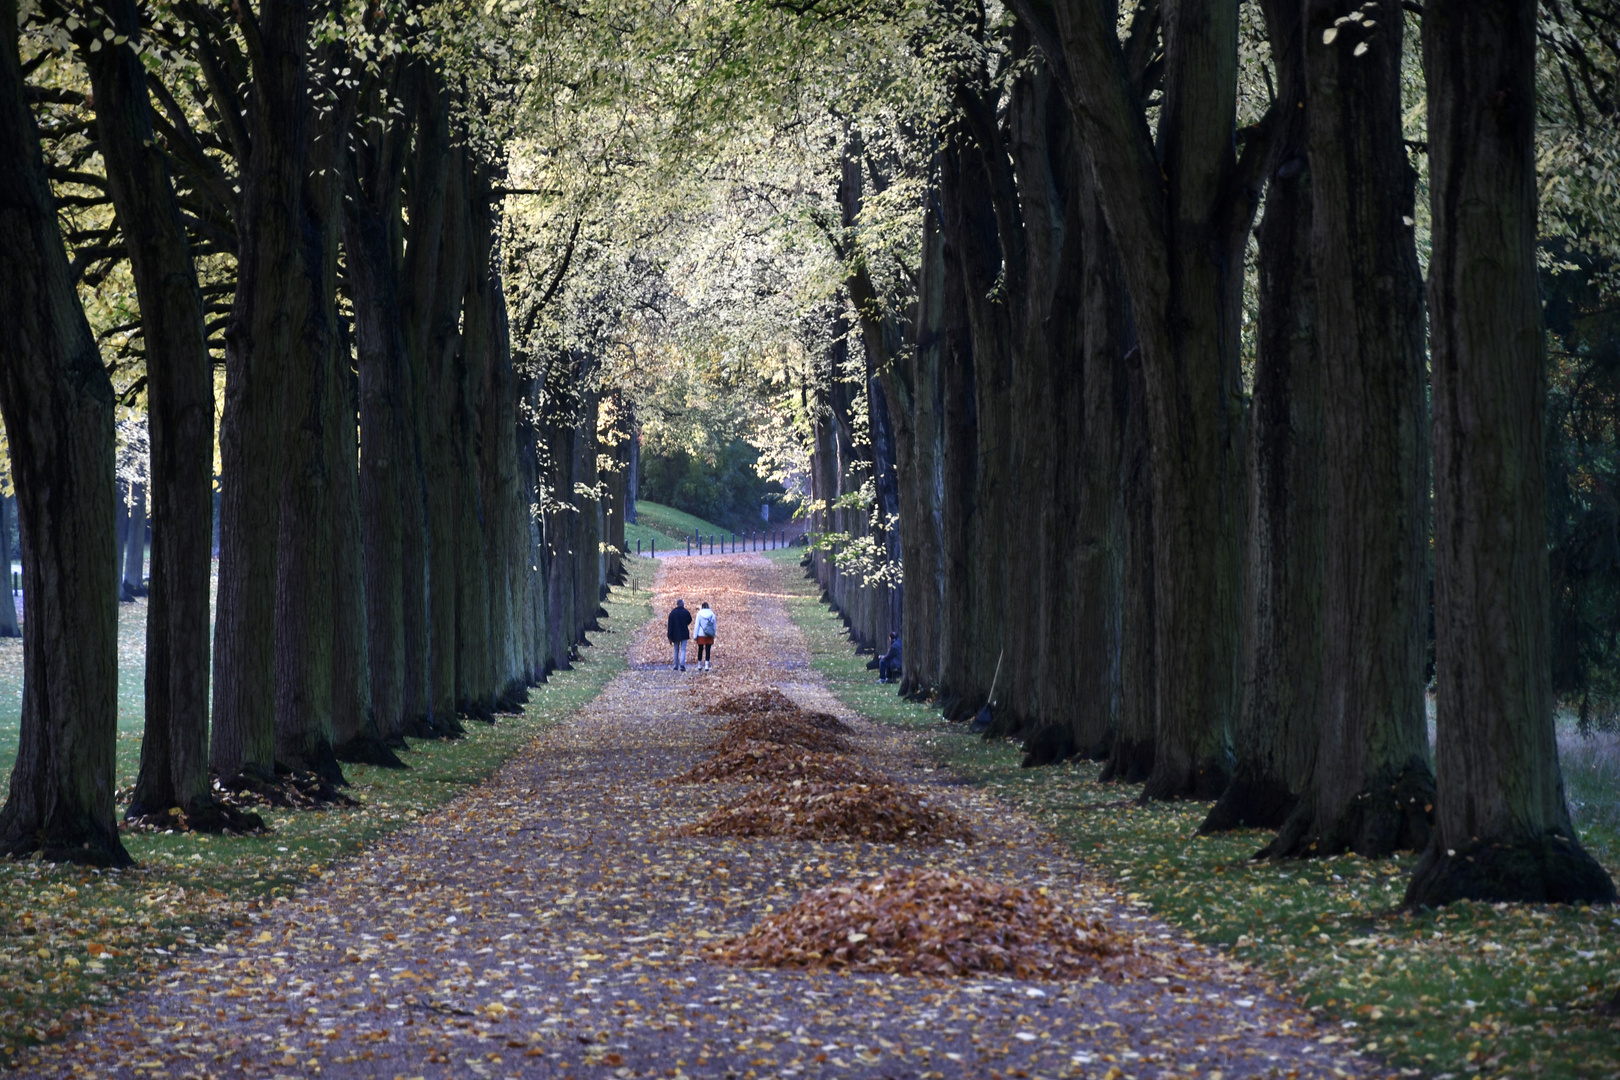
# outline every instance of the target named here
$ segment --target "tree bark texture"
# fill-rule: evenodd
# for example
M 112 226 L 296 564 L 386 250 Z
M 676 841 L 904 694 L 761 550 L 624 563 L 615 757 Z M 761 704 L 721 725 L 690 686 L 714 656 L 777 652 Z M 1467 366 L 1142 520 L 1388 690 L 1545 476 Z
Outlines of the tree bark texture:
M 1159 730 L 1154 772 L 1145 789 L 1147 798 L 1214 797 L 1225 787 L 1229 766 L 1228 734 L 1238 703 L 1241 525 L 1243 518 L 1243 425 L 1238 340 L 1241 261 L 1248 221 L 1257 200 L 1233 153 L 1237 4 L 1231 0 L 1208 5 L 1182 0 L 1164 4 L 1165 78 L 1157 143 L 1151 135 L 1109 10 L 1081 0 L 1056 3 L 1042 37 L 1064 61 L 1060 80 L 1093 160 L 1101 205 L 1122 261 L 1144 368 L 1152 449 Z M 1018 13 L 1041 28 L 1041 13 L 1022 3 Z
M 461 153 L 448 149 L 440 233 L 426 241 L 439 247 L 434 290 L 427 301 L 424 398 L 425 440 L 422 454 L 428 533 L 430 702 L 433 717 L 450 717 L 465 711 L 457 680 L 460 647 L 458 599 L 462 497 L 460 489 L 466 463 L 459 459 L 463 384 L 456 355 L 461 344 L 459 317 L 464 296 L 467 265 L 465 251 L 466 212 Z
M 1325 436 L 1327 557 L 1324 590 L 1323 698 L 1316 767 L 1305 802 L 1270 850 L 1279 855 L 1329 855 L 1348 849 L 1372 857 L 1426 844 L 1433 793 L 1424 704 L 1425 599 L 1427 578 L 1428 483 L 1421 282 L 1411 225 L 1414 177 L 1401 141 L 1402 10 L 1391 0 L 1371 9 L 1314 1 L 1306 7 L 1305 47 L 1318 343 L 1326 401 Z M 1367 20 L 1335 21 L 1353 10 L 1367 12 Z
M 297 277 L 303 320 L 281 365 L 284 400 L 282 445 L 284 456 L 278 538 L 275 652 L 275 743 L 277 764 L 317 774 L 330 783 L 342 784 L 345 780 L 333 750 L 334 546 L 336 519 L 331 449 L 338 348 L 336 293 L 339 218 L 343 189 L 338 175 L 348 123 L 344 108 L 336 108 L 305 124 L 304 177 L 299 200 Z M 287 37 L 307 35 L 307 13 L 301 20 L 288 19 Z M 300 108 L 307 90 L 301 84 L 287 105 Z
M 1076 753 L 1094 759 L 1108 756 L 1120 729 L 1123 687 L 1123 622 L 1126 552 L 1125 492 L 1122 481 L 1124 437 L 1130 398 L 1125 356 L 1131 334 L 1129 309 L 1118 258 L 1099 203 L 1091 163 L 1075 148 L 1070 168 L 1071 228 L 1080 233 L 1082 248 L 1078 273 L 1064 272 L 1048 318 L 1056 325 L 1063 310 L 1081 313 L 1083 353 L 1076 383 L 1063 395 L 1069 404 L 1063 444 L 1080 448 L 1071 479 L 1057 488 L 1068 493 L 1049 523 L 1046 560 L 1061 572 L 1052 592 L 1073 597 L 1072 609 L 1062 613 L 1072 628 L 1072 650 L 1049 658 L 1050 716 L 1059 717 L 1066 701 L 1075 702 L 1070 724 Z M 1065 640 L 1062 624 L 1051 625 L 1052 640 Z
M 0 854 L 15 858 L 38 852 L 46 859 L 117 867 L 132 862 L 119 840 L 114 814 L 117 669 L 117 598 L 107 587 L 114 577 L 114 395 L 71 278 L 34 122 L 28 108 L 18 48 L 18 12 L 15 0 L 0 0 L 0 159 L 8 163 L 0 173 L 0 311 L 7 331 L 0 335 L 0 413 L 4 419 L 18 501 L 25 584 L 24 679 L 18 748 L 6 801 L 0 812 Z
M 1139 350 L 1132 347 L 1124 358 L 1126 395 L 1125 418 L 1122 426 L 1120 480 L 1123 521 L 1122 596 L 1120 619 L 1120 709 L 1118 730 L 1100 780 L 1133 784 L 1144 783 L 1153 771 L 1158 726 L 1154 576 L 1155 572 L 1152 466 L 1148 428 L 1147 397 Z
M 1407 902 L 1435 906 L 1453 901 L 1615 902 L 1613 881 L 1577 842 L 1566 808 L 1553 726 L 1544 465 L 1545 356 L 1536 274 L 1535 63 L 1537 5 L 1532 0 L 1429 0 L 1424 11 L 1424 63 L 1428 86 L 1433 241 L 1429 281 L 1434 412 L 1436 673 L 1438 739 L 1435 832 L 1408 885 Z
M 371 698 L 370 644 L 367 631 L 366 560 L 363 553 L 358 443 L 359 380 L 350 360 L 352 349 L 346 327 L 340 322 L 336 362 L 332 364 L 331 420 L 328 426 L 330 479 L 334 503 L 332 551 L 333 654 L 332 659 L 332 736 L 334 756 L 340 761 L 393 767 L 405 767 L 383 739 Z
M 482 354 L 469 352 L 469 362 L 482 363 L 478 412 L 479 495 L 484 516 L 484 538 L 489 585 L 492 662 L 502 703 L 509 708 L 524 700 L 532 674 L 526 659 L 530 567 L 528 500 L 522 497 L 518 446 L 517 389 L 505 323 L 505 305 L 493 252 L 494 227 L 488 174 L 475 170 L 472 205 L 473 221 L 467 308 L 469 337 L 482 342 Z
M 141 764 L 130 806 L 131 815 L 182 807 L 194 828 L 225 820 L 203 805 L 212 803 L 207 772 L 213 437 L 213 374 L 206 333 L 204 303 L 188 238 L 166 157 L 154 142 L 145 69 L 138 55 L 127 47 L 82 52 L 90 73 L 96 113 L 96 129 L 110 192 L 130 258 L 146 347 L 152 535 Z M 134 0 L 115 0 L 103 9 L 118 32 L 137 42 L 142 34 Z
M 404 345 L 404 377 L 400 396 L 403 418 L 399 498 L 402 509 L 403 708 L 407 733 L 428 736 L 438 734 L 432 695 L 432 667 L 431 550 L 426 465 L 432 451 L 428 429 L 430 402 L 429 362 L 439 281 L 441 248 L 450 166 L 449 102 L 442 78 L 421 62 L 417 79 L 416 129 L 406 176 L 406 225 L 399 293 Z M 452 714 L 444 715 L 446 729 L 460 729 Z
M 359 488 L 371 702 L 377 729 L 386 742 L 399 746 L 406 729 L 404 707 L 404 590 L 402 473 L 409 472 L 403 399 L 406 365 L 394 227 L 399 215 L 397 181 L 404 149 L 383 139 L 381 131 L 369 130 L 367 138 L 356 140 L 350 154 L 349 197 L 344 200 L 344 243 L 347 277 L 353 300 L 358 377 L 360 445 Z
M 962 181 L 961 148 L 948 142 L 941 152 L 940 204 L 944 211 L 944 333 L 941 368 L 941 428 L 943 492 L 940 500 L 942 581 L 939 621 L 939 667 L 935 682 L 946 719 L 961 720 L 973 716 L 985 699 L 974 695 L 969 666 L 973 645 L 971 554 L 977 451 L 977 418 L 973 386 L 974 347 L 967 321 L 965 292 L 968 287 L 953 237 L 963 229 L 964 201 L 956 193 L 972 187 Z
M 460 264 L 455 273 L 463 288 L 458 308 L 462 325 L 453 368 L 456 402 L 453 432 L 456 473 L 457 635 L 456 663 L 459 711 L 487 717 L 503 705 L 502 682 L 496 666 L 494 641 L 497 625 L 505 632 L 510 620 L 510 601 L 499 602 L 491 587 L 490 546 L 486 532 L 493 519 L 482 498 L 484 459 L 479 456 L 478 445 L 491 339 L 489 301 L 489 256 L 492 237 L 479 238 L 479 227 L 489 228 L 487 212 L 479 212 L 479 200 L 487 207 L 488 194 L 480 191 L 472 156 L 461 149 L 457 160 L 459 195 L 454 209 L 460 218 Z
M 972 715 L 989 699 L 998 661 L 1004 659 L 1002 618 L 1004 571 L 991 565 L 1007 508 L 985 475 L 992 472 L 1000 482 L 1008 464 L 1005 396 L 1009 371 L 1008 344 L 1012 331 L 1005 304 L 995 296 L 1002 258 L 985 151 L 973 143 L 970 133 L 956 128 L 942 154 L 941 203 L 944 209 L 946 258 L 953 272 L 946 285 L 949 351 L 946 363 L 946 489 L 944 531 L 953 541 L 947 549 L 946 592 L 942 607 L 943 648 L 941 681 L 947 717 L 961 719 Z
M 307 7 L 301 0 L 263 0 L 256 21 L 263 48 L 252 75 L 251 152 L 243 167 L 241 203 L 237 216 L 239 282 L 226 332 L 226 396 L 220 428 L 221 480 L 221 541 L 214 655 L 211 769 L 224 778 L 245 771 L 262 780 L 273 779 L 275 749 L 277 564 L 283 485 L 283 437 L 282 362 L 299 348 L 296 339 L 306 325 L 308 298 L 303 265 L 302 188 L 307 161 L 305 84 Z
M 1259 256 L 1257 355 L 1249 420 L 1247 569 L 1245 577 L 1242 700 L 1234 731 L 1235 764 L 1231 780 L 1199 831 L 1281 827 L 1310 779 L 1322 713 L 1323 587 L 1326 543 L 1323 456 L 1323 372 L 1317 342 L 1315 283 L 1312 260 L 1312 189 L 1307 157 L 1307 115 L 1302 8 L 1296 0 L 1270 0 L 1265 8 L 1282 109 L 1273 139 L 1264 217 L 1257 230 Z
M 901 694 L 921 698 L 931 693 L 939 678 L 940 606 L 943 595 L 942 560 L 941 390 L 940 375 L 944 321 L 944 245 L 937 211 L 931 207 L 925 215 L 917 318 L 912 342 L 896 359 L 884 384 L 895 422 L 901 508 L 902 578 L 904 591 Z

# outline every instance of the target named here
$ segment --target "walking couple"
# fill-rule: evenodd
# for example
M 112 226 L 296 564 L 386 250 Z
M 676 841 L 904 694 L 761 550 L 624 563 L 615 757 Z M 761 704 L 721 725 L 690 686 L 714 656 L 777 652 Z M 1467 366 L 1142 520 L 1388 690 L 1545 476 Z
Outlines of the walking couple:
M 673 647 L 673 659 L 672 670 L 685 672 L 689 640 L 694 640 L 698 648 L 697 662 L 701 671 L 711 670 L 710 663 L 711 650 L 716 637 L 717 623 L 716 615 L 707 602 L 703 602 L 695 616 L 686 608 L 684 599 L 678 599 L 668 618 L 668 638 Z

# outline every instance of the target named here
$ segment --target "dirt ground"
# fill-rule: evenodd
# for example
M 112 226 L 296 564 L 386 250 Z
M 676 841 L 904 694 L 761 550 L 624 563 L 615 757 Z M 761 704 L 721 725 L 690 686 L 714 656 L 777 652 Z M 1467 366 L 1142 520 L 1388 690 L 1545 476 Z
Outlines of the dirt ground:
M 885 1078 L 970 1077 L 1204 1078 L 1374 1076 L 1384 1069 L 1346 1051 L 1300 1009 L 1268 996 L 1242 967 L 1157 922 L 1005 805 L 925 764 L 910 734 L 853 717 L 821 685 L 779 595 L 783 568 L 756 555 L 661 561 L 656 616 L 635 638 L 631 668 L 569 722 L 550 730 L 491 779 L 433 817 L 391 837 L 213 948 L 184 958 L 162 981 L 122 1001 L 112 1018 L 48 1053 L 41 1075 L 217 1077 L 794 1077 Z M 1133 938 L 1153 974 L 1059 982 L 990 977 L 936 978 L 737 968 L 708 959 L 708 949 L 815 888 L 908 865 L 949 870 L 1039 890 Z M 933 846 L 675 837 L 675 831 L 740 794 L 740 784 L 660 784 L 702 760 L 722 718 L 702 710 L 724 693 L 769 682 L 804 706 L 840 715 L 855 727 L 852 756 L 952 808 L 970 822 L 979 842 Z M 714 672 L 671 672 L 662 615 L 677 597 L 712 603 L 720 618 Z

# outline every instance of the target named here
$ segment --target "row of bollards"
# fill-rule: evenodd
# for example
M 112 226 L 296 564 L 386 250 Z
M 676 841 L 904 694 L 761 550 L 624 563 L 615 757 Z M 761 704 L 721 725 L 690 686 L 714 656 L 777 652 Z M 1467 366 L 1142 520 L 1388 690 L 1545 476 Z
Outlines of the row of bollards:
M 685 540 L 687 555 L 697 554 L 731 553 L 779 549 L 788 546 L 785 530 L 750 531 L 742 534 L 711 534 L 706 537 L 702 534 L 686 535 Z M 638 557 L 657 557 L 656 540 L 650 541 L 648 548 L 644 551 L 642 541 L 636 540 L 636 553 Z

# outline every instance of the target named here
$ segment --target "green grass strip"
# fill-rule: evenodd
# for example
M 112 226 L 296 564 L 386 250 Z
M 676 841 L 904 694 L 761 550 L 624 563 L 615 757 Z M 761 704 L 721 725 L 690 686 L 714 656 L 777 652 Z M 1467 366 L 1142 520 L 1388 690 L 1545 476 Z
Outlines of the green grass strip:
M 632 551 L 637 535 L 645 539 L 652 533 L 657 533 L 661 549 L 680 541 L 684 552 L 684 537 L 700 534 L 706 537 L 731 536 L 729 530 L 708 521 L 666 505 L 638 499 L 637 504 L 637 524 L 626 524 L 626 535 Z
M 1009 742 L 987 742 L 941 720 L 935 709 L 899 699 L 853 651 L 841 620 L 819 601 L 820 588 L 797 568 L 798 553 L 781 554 L 790 613 L 806 636 L 815 668 L 842 702 L 872 719 L 914 728 L 934 759 L 986 788 L 1041 824 L 1134 899 L 1202 942 L 1225 947 L 1329 1023 L 1342 1025 L 1335 1038 L 1385 1057 L 1391 1065 L 1433 1077 L 1595 1078 L 1620 1076 L 1620 1019 L 1601 1008 L 1620 983 L 1620 911 L 1598 908 L 1462 903 L 1440 912 L 1409 913 L 1398 908 L 1414 857 L 1374 861 L 1352 856 L 1276 865 L 1248 861 L 1270 836 L 1254 830 L 1210 839 L 1195 835 L 1209 803 L 1134 805 L 1139 788 L 1097 782 L 1099 767 L 1091 762 L 1021 771 L 1019 749 Z

